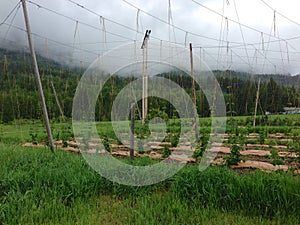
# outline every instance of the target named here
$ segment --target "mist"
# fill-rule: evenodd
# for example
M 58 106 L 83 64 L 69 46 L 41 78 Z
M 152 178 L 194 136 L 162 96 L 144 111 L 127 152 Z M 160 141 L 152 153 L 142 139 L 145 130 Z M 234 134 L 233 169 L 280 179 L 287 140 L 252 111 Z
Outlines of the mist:
M 172 0 L 170 9 L 167 1 L 156 0 L 148 2 L 137 0 L 126 1 L 118 0 L 89 1 L 79 0 L 75 1 L 78 5 L 66 0 L 41 1 L 34 0 L 27 1 L 27 5 L 34 42 L 37 53 L 60 63 L 75 66 L 87 67 L 100 56 L 111 50 L 127 43 L 138 42 L 142 41 L 147 28 L 152 30 L 150 40 L 160 40 L 164 43 L 172 42 L 188 47 L 189 42 L 193 44 L 193 52 L 198 55 L 212 70 L 216 69 L 225 70 L 229 69 L 255 73 L 300 74 L 300 44 L 299 40 L 300 26 L 296 24 L 300 19 L 299 15 L 295 9 L 299 8 L 300 4 L 297 0 L 279 1 L 269 1 L 270 5 L 279 11 L 274 20 L 274 12 L 259 0 L 249 1 L 244 0 L 238 1 L 228 0 L 229 4 L 222 0 L 200 1 L 192 1 Z M 18 8 L 0 27 L 0 47 L 3 48 L 28 50 L 28 45 L 22 7 Z M 0 5 L 0 23 L 4 20 L 19 0 L 1 0 Z M 288 19 L 282 16 L 287 15 Z

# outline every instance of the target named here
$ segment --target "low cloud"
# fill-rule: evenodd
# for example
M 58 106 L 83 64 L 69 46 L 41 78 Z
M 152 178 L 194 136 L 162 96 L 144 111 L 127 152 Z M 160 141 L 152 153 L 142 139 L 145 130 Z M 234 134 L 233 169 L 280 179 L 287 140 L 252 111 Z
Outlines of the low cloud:
M 183 45 L 191 42 L 195 48 L 195 53 L 200 54 L 212 69 L 233 69 L 259 73 L 288 73 L 295 74 L 300 72 L 299 53 L 300 46 L 298 38 L 290 39 L 299 35 L 300 27 L 277 14 L 275 24 L 272 20 L 273 11 L 269 9 L 260 1 L 236 1 L 237 5 L 238 17 L 234 7 L 234 1 L 229 1 L 229 5 L 224 4 L 224 14 L 229 20 L 223 18 L 192 1 L 185 1 L 175 0 L 171 1 L 172 22 L 179 29 L 168 26 L 168 1 L 152 1 L 128 0 L 132 4 L 152 15 L 152 17 L 136 9 L 125 2 L 120 0 L 89 1 L 77 0 L 77 2 L 103 17 L 102 18 L 66 0 L 40 1 L 32 0 L 33 3 L 27 2 L 31 25 L 35 43 L 37 51 L 41 54 L 65 63 L 87 65 L 105 52 L 122 44 L 134 41 L 142 41 L 144 32 L 147 28 L 152 30 L 150 39 L 167 40 L 175 41 Z M 12 22 L 13 14 L 6 23 L 0 26 L 0 47 L 27 46 L 26 33 L 15 27 L 25 28 L 22 9 L 21 7 Z M 290 4 L 280 1 L 269 2 L 276 7 L 281 7 L 283 13 L 287 12 L 289 6 L 291 11 L 288 18 L 300 19 L 297 12 L 299 4 L 297 0 L 288 0 Z M 0 4 L 0 21 L 3 21 L 10 11 L 18 1 L 2 0 Z M 216 0 L 206 1 L 196 0 L 201 4 L 217 12 L 222 13 L 223 1 Z M 256 31 L 240 25 L 230 20 L 239 21 L 243 24 L 257 29 Z M 32 3 L 41 4 L 41 8 Z M 274 38 L 274 26 L 276 30 Z M 7 26 L 11 23 L 12 27 Z

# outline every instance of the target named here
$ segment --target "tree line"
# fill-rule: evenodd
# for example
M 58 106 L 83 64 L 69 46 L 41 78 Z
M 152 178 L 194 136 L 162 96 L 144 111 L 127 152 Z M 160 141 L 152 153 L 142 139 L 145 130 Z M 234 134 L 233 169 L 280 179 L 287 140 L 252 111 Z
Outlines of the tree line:
M 32 74 L 17 73 L 13 74 L 9 72 L 0 74 L 0 121 L 6 123 L 18 119 L 40 119 L 42 113 L 34 75 Z M 80 80 L 80 74 L 67 72 L 53 71 L 50 74 L 42 74 L 42 82 L 47 106 L 51 120 L 61 116 L 51 84 L 52 81 L 65 117 L 72 117 L 72 108 L 74 95 L 78 84 Z M 227 114 L 232 116 L 253 115 L 258 84 L 254 81 L 218 76 L 217 79 L 223 92 L 226 104 Z M 268 82 L 261 82 L 260 89 L 258 109 L 258 114 L 264 114 L 266 111 L 274 113 L 282 112 L 284 107 L 300 107 L 300 91 L 292 87 L 288 87 L 278 84 L 271 78 Z M 135 78 L 123 78 L 118 76 L 114 76 L 107 81 L 99 95 L 95 110 L 95 118 L 98 120 L 110 120 L 111 111 L 114 99 L 122 88 Z M 164 112 L 170 117 L 177 116 L 175 107 L 165 100 L 154 97 L 149 97 L 149 109 L 154 109 Z M 210 109 L 206 98 L 200 87 L 196 87 L 197 107 L 198 114 L 203 117 L 210 116 Z M 187 93 L 192 97 L 191 78 L 186 75 L 177 75 L 172 74 L 167 76 L 184 88 Z M 170 93 L 172 99 L 176 99 L 176 94 L 171 88 Z M 141 102 L 138 101 L 139 109 L 141 109 Z
M 3 61 L 0 65 L 0 122 L 7 123 L 17 119 L 37 119 L 42 118 L 41 114 L 42 112 L 38 93 L 34 75 L 31 66 L 28 54 L 21 58 L 20 54 L 5 52 L 7 62 Z M 40 72 L 50 119 L 57 119 L 62 116 L 59 110 L 51 84 L 52 83 L 55 88 L 59 102 L 66 117 L 71 118 L 72 114 L 73 98 L 82 73 L 78 68 L 70 69 L 48 60 L 40 60 Z M 213 71 L 223 92 L 226 104 L 227 115 L 236 116 L 253 115 L 255 106 L 256 94 L 258 86 L 257 80 L 236 71 Z M 277 82 L 271 77 L 270 79 L 261 81 L 258 106 L 258 114 L 264 114 L 267 112 L 278 113 L 282 112 L 284 107 L 300 107 L 300 89 L 293 86 L 287 86 Z M 119 75 L 111 77 L 104 86 L 98 98 L 95 108 L 95 116 L 96 120 L 106 121 L 110 119 L 112 106 L 115 98 L 123 87 L 136 78 L 132 77 L 123 77 Z M 180 86 L 192 97 L 192 78 L 182 72 L 174 71 L 172 72 L 158 75 L 169 79 L 175 82 Z M 178 116 L 176 110 L 172 104 L 164 100 L 154 97 L 149 97 L 149 109 L 153 111 L 160 111 L 165 113 L 170 118 L 174 116 Z M 197 108 L 198 114 L 202 117 L 206 117 L 210 116 L 210 108 L 205 95 L 199 86 L 196 86 Z M 170 98 L 177 100 L 176 92 L 169 90 Z M 141 109 L 141 101 L 138 101 L 138 109 Z M 141 110 L 137 110 L 137 116 L 141 115 Z

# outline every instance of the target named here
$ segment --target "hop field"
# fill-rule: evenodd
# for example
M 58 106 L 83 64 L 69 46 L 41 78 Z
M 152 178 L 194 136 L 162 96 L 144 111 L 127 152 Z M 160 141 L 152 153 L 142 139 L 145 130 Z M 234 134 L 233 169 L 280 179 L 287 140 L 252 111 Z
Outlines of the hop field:
M 31 142 L 44 143 L 43 125 L 36 121 L 34 123 L 1 125 L 0 162 L 0 220 L 1 224 L 299 224 L 300 192 L 300 177 L 294 170 L 266 172 L 252 169 L 234 169 L 226 164 L 210 167 L 201 173 L 198 169 L 197 163 L 190 163 L 173 177 L 165 181 L 154 185 L 143 187 L 135 187 L 120 185 L 103 178 L 89 167 L 80 154 L 76 154 L 66 151 L 60 151 L 58 147 L 54 154 L 45 146 L 35 147 L 22 147 L 23 142 Z M 299 135 L 295 121 L 296 117 L 280 117 L 280 120 L 285 121 L 285 125 L 275 124 L 273 120 L 279 120 L 274 117 L 268 120 L 269 126 L 262 124 L 254 129 L 246 124 L 247 118 L 237 118 L 233 125 L 227 124 L 228 139 L 224 141 L 224 145 L 246 146 L 242 142 L 260 142 L 264 137 L 264 145 L 276 146 L 275 141 L 282 145 L 290 143 L 297 143 Z M 148 156 L 136 157 L 133 161 L 126 157 L 115 156 L 125 163 L 142 166 L 159 162 L 162 159 L 152 159 Z M 54 124 L 54 131 L 68 143 L 72 138 L 71 127 Z M 289 163 L 296 165 L 298 158 L 279 157 L 278 151 L 273 150 L 271 155 L 262 157 L 270 161 L 281 159 L 285 165 Z M 102 123 L 99 130 L 100 135 L 112 133 L 106 137 L 110 141 L 115 140 L 109 123 Z M 244 138 L 246 128 L 249 133 L 257 133 L 254 138 Z M 260 137 L 260 130 L 267 132 L 267 136 Z M 247 162 L 250 156 L 240 155 Z M 278 137 L 278 133 L 284 134 L 284 138 Z M 287 151 L 299 151 L 290 149 Z M 233 156 L 228 153 L 227 157 Z

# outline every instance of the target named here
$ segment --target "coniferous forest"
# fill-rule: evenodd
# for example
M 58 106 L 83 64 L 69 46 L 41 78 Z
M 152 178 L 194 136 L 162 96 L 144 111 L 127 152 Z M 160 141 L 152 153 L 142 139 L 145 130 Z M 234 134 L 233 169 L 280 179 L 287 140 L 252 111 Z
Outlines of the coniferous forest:
M 293 80 L 299 79 L 299 76 L 294 77 L 290 76 L 274 75 L 251 75 L 234 71 L 214 71 L 223 92 L 226 103 L 228 115 L 236 116 L 253 115 L 255 106 L 256 95 L 258 84 L 258 77 L 263 78 L 260 87 L 258 110 L 258 114 L 265 114 L 266 112 L 277 113 L 282 113 L 285 107 L 300 107 L 300 90 L 295 81 L 295 86 L 291 85 Z M 14 52 L 1 49 L 0 54 L 1 63 L 0 66 L 0 121 L 7 123 L 17 119 L 36 119 L 41 118 L 41 108 L 34 74 L 30 63 L 31 59 L 29 53 L 24 53 Z M 57 95 L 59 102 L 66 117 L 71 117 L 73 98 L 81 76 L 84 70 L 81 68 L 70 68 L 48 59 L 39 56 L 38 59 L 40 72 L 50 119 L 58 119 L 61 115 L 54 93 L 53 86 Z M 113 101 L 121 88 L 130 81 L 129 78 L 122 78 L 114 75 L 106 84 L 99 96 L 95 111 L 97 120 L 109 120 Z M 199 87 L 196 88 L 197 100 L 197 110 L 200 116 L 206 117 L 210 115 L 210 110 L 204 94 L 203 94 Z M 189 76 L 185 75 L 167 74 L 162 75 L 167 76 L 185 89 L 187 93 L 191 95 L 192 82 Z M 155 98 L 149 98 L 149 108 L 158 108 L 172 117 L 175 112 L 169 103 Z

